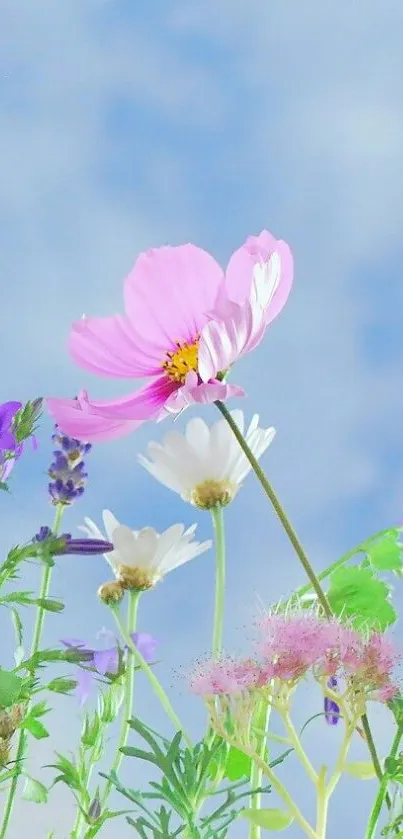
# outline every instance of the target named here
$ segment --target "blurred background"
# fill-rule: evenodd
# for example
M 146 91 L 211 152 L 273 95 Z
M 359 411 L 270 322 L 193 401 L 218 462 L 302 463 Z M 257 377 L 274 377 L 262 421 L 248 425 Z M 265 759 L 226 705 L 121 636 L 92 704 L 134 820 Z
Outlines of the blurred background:
M 122 310 L 122 282 L 140 252 L 148 247 L 192 241 L 212 252 L 222 265 L 247 236 L 266 228 L 291 244 L 295 259 L 295 286 L 289 301 L 261 346 L 237 366 L 235 379 L 248 393 L 241 404 L 248 420 L 258 410 L 263 425 L 275 425 L 278 436 L 262 461 L 318 571 L 376 530 L 401 523 L 403 495 L 402 282 L 403 234 L 403 6 L 399 0 L 305 2 L 249 0 L 152 0 L 3 0 L 0 10 L 0 269 L 2 300 L 0 402 L 46 395 L 71 396 L 85 385 L 94 399 L 129 391 L 132 384 L 95 379 L 74 366 L 65 349 L 70 323 L 82 315 L 105 315 Z M 225 643 L 228 650 L 245 650 L 257 612 L 305 581 L 301 568 L 252 476 L 227 512 L 228 578 Z M 141 602 L 139 628 L 160 639 L 158 674 L 194 736 L 202 736 L 205 709 L 186 689 L 185 673 L 211 645 L 214 563 L 212 551 L 172 574 Z M 136 463 L 136 454 L 167 431 L 169 424 L 147 425 L 124 441 L 96 446 L 88 457 L 89 484 L 84 497 L 66 514 L 64 529 L 74 533 L 86 514 L 99 523 L 104 507 L 133 528 L 197 522 L 200 540 L 211 536 L 210 519 L 153 481 Z M 110 573 L 102 558 L 68 558 L 58 560 L 51 593 L 66 600 L 65 612 L 47 617 L 43 646 L 54 646 L 61 637 L 74 636 L 94 642 L 100 628 L 113 629 L 107 610 L 97 601 L 96 590 Z M 46 471 L 50 462 L 52 423 L 45 417 L 38 439 L 39 451 L 28 451 L 14 471 L 11 495 L 1 494 L 0 537 L 3 554 L 51 521 Z M 71 793 L 59 786 L 52 793 L 48 807 L 19 802 L 9 837 L 43 839 L 53 829 L 58 839 L 67 839 L 75 816 Z M 61 697 L 47 720 L 53 737 L 36 745 L 29 772 L 50 783 L 52 752 L 76 748 L 81 716 L 75 699 Z M 331 807 L 329 838 L 362 836 L 374 792 L 373 782 L 342 782 Z M 305 734 L 315 761 L 330 762 L 341 734 L 318 719 Z M 138 716 L 171 736 L 170 726 L 141 676 L 135 689 Z M 308 817 L 312 815 L 313 793 L 292 761 L 285 771 Z M 371 718 L 381 757 L 389 751 L 391 730 L 388 714 L 375 706 Z M 301 690 L 297 722 L 322 709 L 319 693 Z M 1 661 L 12 664 L 13 639 L 7 615 L 1 614 Z M 147 767 L 128 760 L 121 777 L 134 787 L 148 781 Z M 123 821 L 108 824 L 101 836 L 135 836 Z M 38 586 L 39 569 L 26 566 L 23 589 Z M 229 833 L 236 839 L 248 835 L 241 821 Z M 365 760 L 365 748 L 358 742 L 353 754 Z M 396 601 L 403 605 L 402 586 L 396 582 Z M 287 836 L 297 839 L 302 833 L 291 827 Z M 213 408 L 202 413 L 213 421 Z

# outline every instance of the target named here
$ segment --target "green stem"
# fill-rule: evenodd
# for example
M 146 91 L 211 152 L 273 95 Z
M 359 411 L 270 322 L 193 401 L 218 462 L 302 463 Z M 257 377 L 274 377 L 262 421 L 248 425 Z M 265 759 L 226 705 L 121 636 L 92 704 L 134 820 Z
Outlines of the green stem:
M 302 546 L 286 514 L 265 474 L 261 468 L 258 461 L 253 454 L 227 408 L 222 402 L 216 401 L 216 405 L 221 413 L 228 423 L 253 469 L 276 513 L 291 543 L 295 550 L 321 605 L 327 617 L 331 617 L 332 613 L 329 604 L 316 575 Z
M 318 582 L 321 582 L 329 577 L 335 571 L 346 564 L 351 559 L 357 556 L 358 554 L 366 552 L 368 546 L 373 542 L 379 539 L 384 535 L 389 532 L 389 529 L 384 529 L 360 544 L 351 549 L 324 570 L 317 575 Z M 311 591 L 312 587 L 312 583 L 307 583 L 307 584 L 298 589 L 292 597 L 297 599 L 302 597 Z M 281 610 L 281 605 L 279 602 L 278 606 Z
M 250 757 L 257 765 L 261 771 L 262 775 L 267 777 L 278 794 L 283 800 L 290 814 L 308 837 L 311 839 L 317 839 L 316 833 L 312 827 L 304 817 L 286 788 L 267 764 L 254 750 L 249 748 L 230 739 L 226 733 L 222 731 L 222 734 L 228 742 L 238 748 Z
M 216 406 L 228 423 L 257 477 L 264 491 L 272 505 L 310 581 L 310 585 L 314 590 L 326 616 L 332 619 L 333 613 L 326 596 L 303 548 L 271 485 L 240 431 L 226 407 L 221 401 L 216 401 Z M 375 745 L 366 714 L 362 718 L 362 724 L 374 767 L 379 780 L 382 780 L 383 775 L 377 754 Z M 386 801 L 389 809 L 391 805 L 390 797 L 387 793 Z
M 259 733 L 256 736 L 256 752 L 261 760 L 265 760 L 266 750 L 266 736 L 271 710 L 271 706 L 267 700 L 262 699 L 258 705 L 253 719 L 252 728 L 256 727 Z M 251 764 L 250 782 L 251 788 L 254 789 L 261 787 L 263 775 L 261 767 L 253 760 Z M 261 806 L 261 793 L 252 793 L 250 801 L 250 806 L 251 810 L 258 811 Z M 250 823 L 249 839 L 260 839 L 261 835 L 261 830 L 260 826 Z
M 182 732 L 183 737 L 189 748 L 193 750 L 193 745 L 180 720 L 173 708 L 165 691 L 156 676 L 134 644 L 123 623 L 118 604 L 111 604 L 110 608 L 119 629 L 121 635 L 128 647 L 132 652 L 136 663 L 144 672 L 147 677 L 149 682 L 167 715 L 170 719 L 175 729 Z
M 130 730 L 129 721 L 133 715 L 134 682 L 135 676 L 135 659 L 130 648 L 126 667 L 124 707 L 121 729 L 115 757 L 111 772 L 114 773 L 118 772 L 123 756 L 121 750 L 126 744 Z M 138 605 L 139 603 L 141 592 L 132 591 L 129 596 L 128 619 L 128 631 L 131 636 L 136 629 Z M 109 795 L 112 784 L 108 780 L 101 797 L 101 807 L 103 808 Z
M 328 803 L 329 799 L 326 793 L 326 785 L 325 781 L 326 775 L 326 768 L 322 767 L 318 775 L 318 778 L 316 786 L 317 792 L 317 808 L 316 829 L 317 839 L 326 839 L 327 818 L 328 810 Z
M 222 647 L 223 626 L 224 618 L 225 584 L 225 539 L 223 511 L 221 506 L 215 506 L 211 511 L 215 536 L 216 554 L 215 600 L 214 621 L 213 631 L 212 654 L 214 659 L 219 658 Z
M 365 839 L 373 839 L 376 830 L 383 804 L 386 799 L 388 782 L 388 775 L 385 773 L 382 778 L 378 791 L 370 816 L 365 836 Z M 403 736 L 403 720 L 398 726 L 394 737 L 389 756 L 392 759 L 396 758 L 401 740 Z
M 114 761 L 110 773 L 117 772 L 123 759 L 123 755 L 120 749 L 126 745 L 130 730 L 129 721 L 133 715 L 134 684 L 135 674 L 135 661 L 131 650 L 129 650 L 125 673 L 124 698 L 124 704 L 121 728 Z M 142 592 L 138 591 L 130 591 L 127 620 L 127 631 L 130 636 L 135 633 L 139 600 Z M 72 833 L 75 839 L 80 839 L 84 818 L 82 811 L 78 808 L 76 820 Z M 90 757 L 83 784 L 88 789 L 95 761 Z M 112 785 L 108 779 L 100 799 L 101 809 L 103 809 L 110 793 Z M 93 757 L 99 751 L 100 741 L 103 736 L 102 728 L 92 750 Z M 97 829 L 92 828 L 84 834 L 84 837 L 96 835 Z
M 27 737 L 25 729 L 20 729 L 15 761 L 15 773 L 12 779 L 0 831 L 0 839 L 5 839 L 12 813 L 18 782 L 23 770 L 23 761 L 25 752 Z M 45 610 L 38 606 L 30 654 L 31 659 L 38 651 L 41 639 L 44 624 Z M 49 594 L 52 571 L 52 567 L 46 563 L 43 567 L 39 598 L 47 598 Z M 55 515 L 52 527 L 52 532 L 57 536 L 65 507 L 59 504 L 56 507 Z M 33 670 L 30 675 L 35 675 Z

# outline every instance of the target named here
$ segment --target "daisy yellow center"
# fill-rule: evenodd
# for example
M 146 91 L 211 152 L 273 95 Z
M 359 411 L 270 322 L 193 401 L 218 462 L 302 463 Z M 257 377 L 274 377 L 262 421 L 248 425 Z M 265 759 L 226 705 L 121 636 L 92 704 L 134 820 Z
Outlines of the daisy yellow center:
M 153 587 L 159 581 L 160 577 L 156 572 L 145 568 L 128 566 L 124 565 L 119 565 L 117 571 L 117 579 L 122 588 L 132 590 L 143 591 Z
M 177 341 L 175 350 L 167 352 L 167 358 L 162 365 L 168 378 L 172 381 L 179 383 L 184 383 L 187 374 L 191 371 L 197 371 L 198 367 L 198 339 L 191 343 Z
M 218 481 L 212 479 L 208 479 L 195 487 L 192 491 L 190 501 L 193 505 L 201 509 L 211 509 L 218 506 L 225 506 L 232 501 L 236 493 L 237 487 L 229 481 L 225 480 Z

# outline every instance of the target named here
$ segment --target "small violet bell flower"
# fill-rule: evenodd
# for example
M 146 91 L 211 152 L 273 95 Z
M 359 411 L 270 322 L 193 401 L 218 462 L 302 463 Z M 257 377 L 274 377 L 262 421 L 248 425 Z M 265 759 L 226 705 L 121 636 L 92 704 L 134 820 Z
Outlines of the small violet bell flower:
M 325 716 L 326 722 L 330 725 L 334 726 L 339 722 L 340 716 L 340 707 L 334 700 L 327 696 L 325 696 L 324 701 L 324 706 Z M 335 676 L 331 676 L 327 682 L 327 686 L 333 691 L 337 690 L 337 679 Z
M 225 381 L 226 374 L 235 361 L 257 346 L 269 324 L 276 318 L 286 303 L 293 281 L 293 259 L 288 245 L 265 230 L 257 236 L 252 236 L 231 256 L 225 274 L 210 254 L 191 244 L 175 247 L 166 246 L 141 253 L 124 284 L 125 315 L 83 318 L 73 324 L 69 341 L 70 355 L 82 368 L 98 375 L 133 380 L 149 378 L 149 382 L 133 393 L 110 400 L 92 401 L 84 390 L 74 399 L 47 398 L 47 408 L 64 433 L 91 441 L 112 439 L 130 433 L 146 420 L 164 418 L 170 413 L 178 413 L 192 403 L 209 403 L 245 394 L 241 388 Z
M 16 461 L 21 455 L 23 448 L 23 444 L 17 444 L 13 430 L 13 424 L 15 416 L 22 407 L 22 403 L 17 401 L 10 401 L 0 405 L 0 483 L 5 483 L 13 470 Z
M 77 684 L 76 693 L 81 705 L 85 704 L 91 693 L 98 675 L 117 675 L 122 658 L 124 662 L 129 648 L 120 649 L 116 644 L 105 649 L 96 649 L 90 646 L 83 640 L 71 638 L 73 639 L 62 639 L 61 643 L 69 649 L 77 651 L 82 657 L 83 662 L 86 666 L 84 670 L 80 665 L 76 672 Z M 146 633 L 135 632 L 130 636 L 133 642 L 147 663 L 151 663 L 154 659 L 155 652 L 159 642 L 152 636 Z M 98 633 L 107 639 L 114 638 L 113 634 L 106 629 Z

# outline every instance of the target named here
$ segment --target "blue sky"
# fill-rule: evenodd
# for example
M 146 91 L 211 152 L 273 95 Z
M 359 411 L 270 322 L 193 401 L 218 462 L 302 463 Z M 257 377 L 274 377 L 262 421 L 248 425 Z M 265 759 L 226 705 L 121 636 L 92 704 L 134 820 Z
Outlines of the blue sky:
M 370 533 L 402 521 L 402 326 L 403 128 L 402 59 L 403 9 L 399 0 L 316 2 L 216 0 L 140 3 L 121 0 L 3 1 L 0 15 L 0 267 L 3 297 L 1 400 L 73 393 L 84 384 L 95 397 L 124 391 L 124 384 L 94 379 L 75 368 L 66 353 L 69 324 L 82 314 L 108 314 L 121 309 L 122 281 L 140 251 L 148 247 L 192 241 L 213 252 L 222 264 L 245 237 L 265 227 L 291 243 L 297 265 L 291 300 L 258 350 L 238 365 L 236 378 L 248 392 L 242 406 L 247 416 L 259 410 L 264 425 L 276 425 L 278 436 L 263 461 L 318 570 Z M 257 609 L 258 597 L 268 604 L 304 581 L 299 566 L 252 477 L 227 513 L 228 557 L 227 648 L 241 648 Z M 140 627 L 161 639 L 161 673 L 185 718 L 197 733 L 204 717 L 197 701 L 188 695 L 180 673 L 210 645 L 214 558 L 208 554 L 172 576 L 142 602 Z M 98 446 L 89 457 L 90 480 L 85 498 L 66 516 L 65 526 L 72 532 L 86 514 L 98 521 L 105 506 L 132 527 L 199 521 L 200 538 L 209 538 L 210 521 L 156 484 L 136 463 L 136 454 L 166 429 L 149 425 L 125 441 Z M 102 561 L 70 559 L 58 564 L 52 590 L 66 599 L 65 613 L 48 619 L 44 641 L 49 645 L 65 634 L 93 638 L 100 627 L 111 624 L 94 593 L 108 571 Z M 12 497 L 2 497 L 1 549 L 24 540 L 50 519 L 45 472 L 49 461 L 51 422 L 44 420 L 38 453 L 28 453 L 15 472 Z M 32 839 L 40 839 L 53 827 L 61 838 L 73 819 L 69 794 L 55 791 L 50 808 L 21 805 L 10 836 L 17 839 L 33 814 L 38 822 Z M 371 784 L 357 784 L 349 794 L 343 786 L 333 806 L 329 839 L 343 832 L 359 836 L 370 804 Z M 73 701 L 62 700 L 54 714 L 54 748 L 69 748 L 78 731 Z M 138 709 L 170 731 L 142 682 L 138 685 Z M 318 760 L 339 735 L 312 727 L 312 749 Z M 374 726 L 385 754 L 390 732 L 387 717 L 375 708 Z M 314 709 L 317 699 L 307 694 L 298 711 L 303 721 Z M 49 744 L 43 745 L 32 767 L 49 762 Z M 37 571 L 27 568 L 27 585 L 36 585 Z M 354 817 L 347 812 L 351 793 L 357 795 Z

